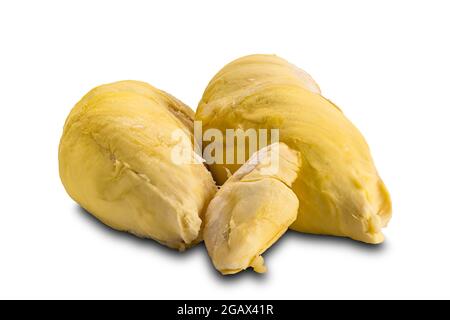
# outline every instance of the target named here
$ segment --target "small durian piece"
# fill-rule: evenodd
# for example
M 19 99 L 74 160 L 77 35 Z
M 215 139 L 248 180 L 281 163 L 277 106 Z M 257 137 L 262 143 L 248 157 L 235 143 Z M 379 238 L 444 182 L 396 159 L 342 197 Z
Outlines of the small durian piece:
M 59 159 L 60 177 L 69 195 L 84 208 L 104 223 L 115 229 L 132 233 L 140 237 L 151 238 L 172 248 L 182 250 L 201 240 L 202 218 L 207 205 L 216 191 L 216 187 L 211 175 L 202 162 L 175 162 L 173 156 L 173 150 L 179 142 L 174 136 L 187 142 L 189 148 L 193 150 L 193 111 L 172 96 L 145 83 L 134 81 L 122 81 L 97 87 L 84 96 L 73 109 L 66 122 L 59 149 Z
M 276 143 L 262 149 L 256 153 L 237 171 L 223 185 L 209 204 L 205 218 L 204 240 L 209 254 L 216 269 L 223 274 L 234 274 L 251 267 L 258 273 L 262 273 L 266 271 L 262 254 L 285 233 L 288 227 L 296 220 L 299 201 L 295 194 L 290 188 L 296 178 L 300 166 L 298 153 L 289 149 L 285 144 Z

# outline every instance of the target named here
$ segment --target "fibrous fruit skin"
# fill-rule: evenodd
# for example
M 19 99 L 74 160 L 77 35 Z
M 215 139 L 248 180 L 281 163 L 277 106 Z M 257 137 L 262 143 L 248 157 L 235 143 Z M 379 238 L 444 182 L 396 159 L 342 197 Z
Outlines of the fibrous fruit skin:
M 308 75 L 281 58 L 270 55 L 253 55 L 238 59 L 223 68 L 211 81 L 205 91 L 196 113 L 196 120 L 202 121 L 204 130 L 216 128 L 223 132 L 227 129 L 279 129 L 280 141 L 285 143 L 292 149 L 300 152 L 302 157 L 302 166 L 299 179 L 292 186 L 300 201 L 298 218 L 290 228 L 302 232 L 343 236 L 364 242 L 376 244 L 385 240 L 380 228 L 386 226 L 391 216 L 391 203 L 389 194 L 375 167 L 367 144 L 360 132 L 333 103 L 321 96 L 319 87 Z M 212 164 L 210 168 L 217 183 L 222 184 L 226 179 L 227 171 L 235 172 L 240 166 L 223 164 Z
M 173 146 L 178 142 L 173 140 L 173 131 L 184 136 L 192 145 L 193 111 L 172 96 L 145 83 L 134 81 L 123 81 L 97 87 L 84 96 L 72 110 L 66 122 L 59 149 L 60 177 L 69 195 L 84 208 L 106 224 L 115 229 L 132 233 L 140 237 L 152 238 L 170 247 L 182 250 L 200 240 L 202 219 L 206 207 L 216 190 L 215 184 L 210 174 L 203 164 L 199 163 L 178 164 L 173 162 L 172 155 Z
M 261 254 L 283 235 L 296 218 L 299 202 L 295 194 L 290 188 L 291 184 L 297 177 L 297 172 L 300 166 L 298 154 L 290 149 L 284 144 L 277 143 L 260 150 L 231 177 L 225 183 L 217 193 L 209 205 L 206 214 L 206 223 L 204 231 L 204 239 L 209 254 L 216 269 L 225 274 L 235 274 L 251 266 L 257 272 L 266 272 L 264 261 Z

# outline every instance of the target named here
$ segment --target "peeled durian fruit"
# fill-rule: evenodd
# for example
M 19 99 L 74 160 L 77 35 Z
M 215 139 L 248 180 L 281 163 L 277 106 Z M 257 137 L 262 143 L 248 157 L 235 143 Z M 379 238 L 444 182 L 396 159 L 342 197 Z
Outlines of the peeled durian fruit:
M 300 165 L 298 153 L 291 150 L 284 144 L 277 143 L 262 149 L 256 153 L 238 170 L 226 181 L 209 204 L 205 218 L 204 240 L 209 254 L 216 269 L 223 274 L 234 274 L 251 267 L 259 274 L 267 271 L 261 254 L 265 251 L 283 235 L 296 218 L 299 205 L 299 200 L 290 187 L 296 178 Z
M 285 60 L 273 55 L 251 55 L 239 59 L 225 66 L 211 81 L 205 91 L 196 113 L 196 120 L 202 121 L 203 131 L 214 127 L 225 133 L 225 129 L 279 129 L 279 139 L 292 149 L 300 152 L 302 159 L 302 168 L 293 188 L 300 201 L 298 218 L 290 228 L 301 232 L 349 237 L 356 240 L 374 244 L 383 242 L 384 237 L 380 229 L 386 226 L 391 217 L 391 202 L 389 194 L 375 167 L 367 144 L 360 132 L 345 116 L 339 108 L 320 94 L 320 89 L 311 77 Z M 225 164 L 212 164 L 210 168 L 217 183 L 225 183 L 227 172 L 235 172 L 240 166 Z M 224 147 L 224 154 L 228 150 Z
M 210 173 L 201 162 L 173 162 L 173 147 L 179 142 L 173 135 L 188 142 L 189 147 L 193 150 L 193 111 L 172 96 L 145 83 L 134 81 L 123 81 L 97 87 L 84 96 L 73 109 L 66 121 L 59 149 L 60 177 L 69 195 L 84 208 L 104 223 L 115 229 L 132 233 L 140 237 L 151 238 L 172 248 L 182 250 L 200 240 L 202 220 L 206 207 L 217 189 Z

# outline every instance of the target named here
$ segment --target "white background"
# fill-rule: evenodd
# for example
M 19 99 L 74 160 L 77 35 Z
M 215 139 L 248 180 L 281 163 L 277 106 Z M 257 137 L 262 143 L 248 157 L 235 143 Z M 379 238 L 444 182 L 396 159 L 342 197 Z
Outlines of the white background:
M 448 1 L 222 1 L 19 1 L 0 2 L 0 298 L 151 298 L 155 299 L 238 298 L 252 299 L 301 298 L 450 298 L 450 256 L 449 165 L 450 110 L 449 95 L 450 73 L 450 9 Z M 182 254 L 167 249 L 150 240 L 141 240 L 108 229 L 84 212 L 66 195 L 58 176 L 57 148 L 66 116 L 81 96 L 96 85 L 123 79 L 143 80 L 171 93 L 195 108 L 210 78 L 225 64 L 238 57 L 253 53 L 276 53 L 309 72 L 321 86 L 324 95 L 337 103 L 368 139 L 378 168 L 391 193 L 394 207 L 393 218 L 385 233 L 388 239 L 382 246 L 370 246 L 344 239 L 304 235 L 290 232 L 265 255 L 269 272 L 262 276 L 248 272 L 232 277 L 222 277 L 212 267 L 202 244 Z

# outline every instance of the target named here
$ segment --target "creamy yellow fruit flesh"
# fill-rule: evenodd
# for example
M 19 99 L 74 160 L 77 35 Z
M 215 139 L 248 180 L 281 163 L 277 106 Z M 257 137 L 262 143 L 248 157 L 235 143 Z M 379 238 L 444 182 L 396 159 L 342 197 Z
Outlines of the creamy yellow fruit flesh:
M 206 223 L 204 231 L 204 240 L 209 254 L 216 269 L 225 274 L 234 274 L 251 267 L 257 272 L 266 272 L 264 261 L 261 254 L 283 235 L 296 218 L 299 202 L 295 194 L 290 188 L 297 175 L 300 164 L 297 152 L 292 151 L 284 144 L 273 144 L 259 151 L 226 181 L 209 204 L 206 214 Z
M 270 55 L 254 55 L 241 58 L 228 64 L 212 79 L 205 91 L 196 113 L 195 119 L 203 122 L 203 131 L 214 127 L 225 133 L 225 129 L 279 129 L 280 140 L 302 155 L 302 165 L 299 177 L 292 187 L 300 201 L 297 219 L 290 228 L 301 232 L 349 237 L 356 240 L 374 244 L 383 242 L 384 238 L 381 229 L 386 226 L 391 217 L 391 203 L 389 194 L 374 165 L 367 143 L 356 127 L 348 120 L 340 109 L 320 94 L 320 89 L 310 76 L 281 58 Z M 210 168 L 217 183 L 222 185 L 226 180 L 228 172 L 235 172 L 240 165 L 212 164 Z
M 216 190 L 215 184 L 209 172 L 202 163 L 174 163 L 172 156 L 173 146 L 178 142 L 173 139 L 174 131 L 189 141 L 193 149 L 193 111 L 172 96 L 145 83 L 134 81 L 123 81 L 97 87 L 84 96 L 72 110 L 66 122 L 60 144 L 59 155 L 60 177 L 69 195 L 84 208 L 103 222 L 115 229 L 129 232 L 141 237 L 152 238 L 170 247 L 182 250 L 201 239 L 202 218 L 206 207 Z

